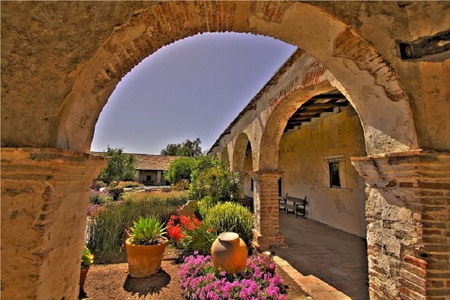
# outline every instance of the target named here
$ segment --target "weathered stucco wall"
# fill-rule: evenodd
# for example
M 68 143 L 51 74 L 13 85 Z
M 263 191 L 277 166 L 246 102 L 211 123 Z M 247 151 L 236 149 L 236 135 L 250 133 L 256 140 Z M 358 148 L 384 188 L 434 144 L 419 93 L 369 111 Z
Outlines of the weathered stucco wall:
M 297 130 L 284 134 L 280 143 L 279 168 L 283 173 L 283 194 L 287 193 L 292 196 L 302 198 L 306 196 L 308 201 L 307 212 L 307 218 L 315 220 L 356 235 L 365 237 L 366 233 L 364 209 L 365 196 L 363 180 L 350 163 L 350 156 L 365 156 L 364 142 L 362 128 L 358 117 L 352 108 L 348 108 L 339 113 L 323 117 L 311 125 L 303 125 Z M 329 178 L 327 158 L 335 155 L 342 157 L 340 172 L 342 188 L 329 188 Z

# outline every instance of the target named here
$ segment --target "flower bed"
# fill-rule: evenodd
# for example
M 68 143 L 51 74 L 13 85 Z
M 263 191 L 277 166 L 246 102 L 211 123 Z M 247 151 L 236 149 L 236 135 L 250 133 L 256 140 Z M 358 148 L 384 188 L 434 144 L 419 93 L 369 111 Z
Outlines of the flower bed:
M 217 272 L 214 267 L 210 256 L 200 255 L 196 254 L 186 257 L 178 272 L 180 277 L 181 285 L 185 299 L 213 299 L 211 300 L 226 299 L 259 300 L 279 300 L 286 299 L 287 287 L 279 276 L 275 272 L 275 265 L 273 261 L 269 256 L 263 255 L 255 255 L 248 258 L 246 271 L 239 274 L 227 275 L 226 272 Z

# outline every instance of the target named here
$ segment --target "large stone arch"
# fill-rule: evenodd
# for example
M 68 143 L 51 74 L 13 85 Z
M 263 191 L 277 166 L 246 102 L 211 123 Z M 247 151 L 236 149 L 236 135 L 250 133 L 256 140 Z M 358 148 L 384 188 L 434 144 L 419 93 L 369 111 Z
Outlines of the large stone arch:
M 270 4 L 246 2 L 204 2 L 200 3 L 182 2 L 162 2 L 134 12 L 127 23 L 114 29 L 111 35 L 81 70 L 76 73 L 72 91 L 67 96 L 58 118 L 58 129 L 51 144 L 59 148 L 88 152 L 98 116 L 118 81 L 137 64 L 156 50 L 174 41 L 197 33 L 219 31 L 244 32 L 271 36 L 297 46 L 322 62 L 345 88 L 352 99 L 363 123 L 369 154 L 404 151 L 413 148 L 417 148 L 417 138 L 408 99 L 396 75 L 376 49 L 345 24 L 317 7 L 304 3 L 275 2 Z M 391 116 L 379 123 L 379 115 L 387 112 Z M 175 18 L 172 12 L 180 12 L 179 17 Z
M 365 3 L 361 2 L 343 3 L 265 2 L 215 2 L 161 2 L 2 2 L 2 246 L 2 259 L 2 268 L 2 296 L 18 296 L 32 298 L 76 299 L 76 281 L 82 237 L 61 232 L 62 224 L 69 224 L 82 235 L 85 218 L 82 214 L 89 178 L 95 175 L 103 163 L 81 152 L 88 152 L 97 118 L 119 80 L 143 59 L 158 49 L 176 40 L 199 33 L 227 31 L 267 35 L 295 45 L 311 55 L 333 74 L 357 111 L 363 124 L 368 155 L 376 155 L 403 151 L 404 155 L 355 159 L 354 164 L 370 185 L 372 197 L 379 205 L 370 217 L 379 242 L 385 237 L 396 239 L 394 228 L 385 229 L 384 218 L 391 217 L 383 193 L 390 192 L 394 202 L 407 200 L 415 215 L 409 209 L 401 216 L 408 225 L 407 234 L 417 239 L 413 244 L 390 243 L 386 249 L 372 242 L 370 252 L 383 262 L 373 269 L 374 278 L 373 298 L 406 297 L 440 297 L 444 290 L 432 284 L 443 282 L 440 275 L 449 261 L 439 254 L 440 249 L 448 249 L 448 239 L 434 239 L 432 231 L 445 237 L 448 222 L 443 220 L 449 184 L 438 177 L 448 178 L 448 127 L 446 91 L 440 88 L 448 79 L 448 60 L 441 63 L 404 62 L 394 53 L 395 39 L 413 40 L 448 29 L 448 4 Z M 421 122 L 421 144 L 447 153 L 404 152 L 419 147 L 407 97 L 393 67 L 400 73 L 414 104 L 415 118 Z M 268 170 L 255 172 L 256 181 L 265 183 L 259 198 L 269 197 L 279 174 L 268 164 Z M 258 219 L 258 223 L 275 241 L 279 240 L 278 230 Z M 393 292 L 384 295 L 383 285 L 388 276 Z M 390 276 L 390 271 L 399 265 L 404 266 L 399 277 Z M 441 111 L 430 113 L 435 98 L 439 100 Z M 16 234 L 22 227 L 33 228 L 31 235 Z M 21 257 L 26 257 L 34 263 L 31 270 Z M 256 151 L 257 163 L 263 155 Z M 408 249 L 397 257 L 398 249 Z M 421 278 L 409 284 L 416 274 Z M 415 286 L 414 282 L 431 287 Z M 416 78 L 423 87 L 417 87 Z M 411 275 L 408 270 L 418 271 Z

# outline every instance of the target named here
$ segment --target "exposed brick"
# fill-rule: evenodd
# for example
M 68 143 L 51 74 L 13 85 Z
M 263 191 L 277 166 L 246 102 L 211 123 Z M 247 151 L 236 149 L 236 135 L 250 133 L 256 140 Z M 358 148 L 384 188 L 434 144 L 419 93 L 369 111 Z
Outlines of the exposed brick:
M 409 263 L 420 268 L 425 269 L 427 265 L 427 262 L 423 260 L 409 255 L 405 255 L 403 259 L 404 262 Z
M 426 289 L 425 287 L 422 287 L 415 284 L 403 278 L 399 278 L 398 281 L 401 285 L 402 286 L 421 295 L 425 295 Z
M 406 299 L 407 296 L 409 299 L 420 300 L 425 300 L 427 299 L 425 295 L 421 293 L 418 293 L 403 286 L 402 285 L 399 289 L 401 297 Z
M 450 183 L 440 182 L 430 182 L 418 181 L 418 185 L 420 188 L 429 189 L 435 189 L 450 190 Z

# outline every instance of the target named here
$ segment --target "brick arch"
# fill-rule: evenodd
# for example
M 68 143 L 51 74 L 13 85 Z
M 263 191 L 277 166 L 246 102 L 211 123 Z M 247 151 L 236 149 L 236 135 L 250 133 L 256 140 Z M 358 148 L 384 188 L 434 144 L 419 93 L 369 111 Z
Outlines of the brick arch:
M 228 31 L 258 34 L 270 36 L 297 46 L 323 63 L 346 89 L 353 100 L 364 127 L 368 154 L 374 154 L 406 150 L 417 147 L 417 139 L 411 112 L 407 98 L 396 75 L 373 46 L 363 40 L 355 31 L 348 29 L 346 25 L 318 8 L 306 3 L 276 2 L 225 2 L 159 2 L 132 14 L 128 22 L 114 29 L 108 40 L 100 46 L 88 63 L 74 75 L 75 79 L 72 90 L 65 99 L 64 104 L 58 116 L 58 125 L 53 140 L 48 144 L 77 151 L 89 152 L 90 146 L 98 116 L 120 79 L 142 60 L 160 48 L 177 40 L 202 32 L 219 32 Z M 389 117 L 380 122 L 378 118 L 388 111 Z

